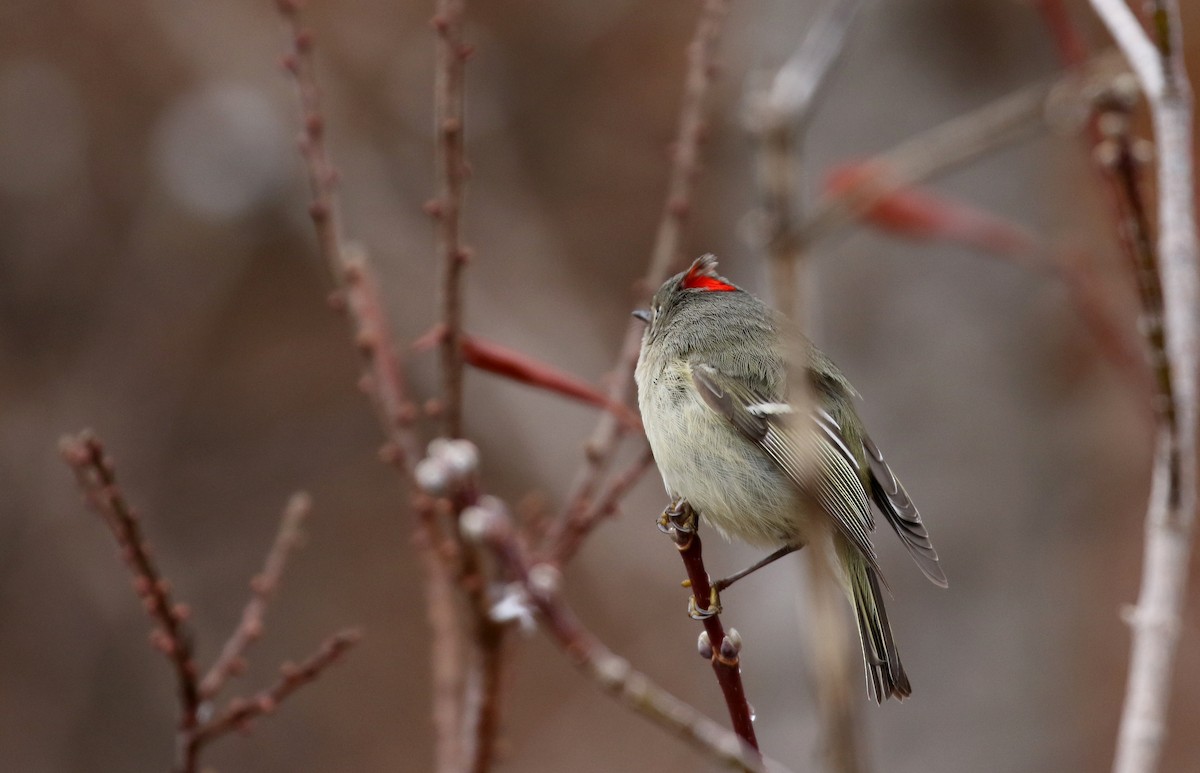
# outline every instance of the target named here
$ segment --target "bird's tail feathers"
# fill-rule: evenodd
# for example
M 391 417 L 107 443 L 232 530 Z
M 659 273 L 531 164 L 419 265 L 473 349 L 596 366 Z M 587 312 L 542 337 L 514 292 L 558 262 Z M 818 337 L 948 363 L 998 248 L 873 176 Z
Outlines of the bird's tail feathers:
M 878 572 L 864 562 L 858 562 L 848 571 L 848 577 L 864 660 L 868 690 L 872 699 L 881 704 L 885 699 L 892 697 L 902 700 L 911 695 L 911 686 L 900 660 L 884 605 Z

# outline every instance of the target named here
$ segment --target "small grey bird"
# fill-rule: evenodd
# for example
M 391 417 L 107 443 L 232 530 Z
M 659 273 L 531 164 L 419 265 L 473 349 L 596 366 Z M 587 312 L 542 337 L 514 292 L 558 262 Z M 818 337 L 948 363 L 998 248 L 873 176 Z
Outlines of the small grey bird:
M 654 296 L 650 311 L 634 312 L 647 323 L 636 371 L 639 405 L 648 440 L 671 500 L 683 499 L 723 536 L 780 550 L 752 569 L 807 544 L 828 556 L 854 606 L 870 695 L 877 702 L 911 695 L 911 686 L 896 649 L 881 590 L 882 576 L 870 535 L 874 528 L 869 502 L 874 501 L 927 578 L 943 588 L 947 584 L 925 526 L 911 500 L 864 429 L 854 407 L 855 390 L 828 357 L 806 341 L 810 417 L 792 417 L 785 386 L 787 366 L 778 317 L 765 303 L 718 275 L 716 258 L 707 254 L 664 283 Z

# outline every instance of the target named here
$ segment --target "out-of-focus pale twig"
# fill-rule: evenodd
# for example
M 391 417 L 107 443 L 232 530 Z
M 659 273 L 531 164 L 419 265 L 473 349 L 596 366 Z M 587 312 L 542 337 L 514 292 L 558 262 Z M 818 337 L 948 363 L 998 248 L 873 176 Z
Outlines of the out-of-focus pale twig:
M 688 48 L 688 61 L 677 133 L 673 143 L 666 199 L 647 268 L 637 287 L 638 299 L 647 298 L 666 278 L 672 267 L 680 263 L 682 235 L 690 213 L 705 124 L 704 110 L 715 71 L 716 50 L 730 0 L 705 0 L 695 32 Z M 586 444 L 586 461 L 577 476 L 562 512 L 547 534 L 544 546 L 555 546 L 563 539 L 562 532 L 589 509 L 621 439 L 625 427 L 614 416 L 602 415 Z M 611 403 L 626 404 L 631 386 L 644 326 L 638 319 L 630 321 L 614 366 L 608 377 L 608 398 Z
M 513 584 L 508 591 L 516 597 L 515 604 L 530 606 L 548 635 L 557 643 L 577 666 L 603 689 L 628 707 L 687 742 L 701 753 L 728 766 L 744 771 L 785 771 L 778 763 L 764 761 L 751 746 L 663 689 L 610 650 L 581 624 L 560 593 L 561 576 L 557 568 L 549 564 L 531 562 L 513 529 L 507 510 L 495 497 L 482 497 L 478 505 L 463 513 L 463 528 L 468 536 L 486 545 L 503 572 Z M 732 639 L 727 647 L 731 659 L 736 663 L 736 651 Z
M 1151 352 L 1154 370 L 1165 373 L 1171 404 L 1158 411 L 1160 418 L 1151 494 L 1146 519 L 1146 538 L 1139 600 L 1128 616 L 1133 633 L 1133 644 L 1114 767 L 1118 773 L 1145 773 L 1157 769 L 1166 732 L 1166 715 L 1186 587 L 1196 504 L 1197 361 L 1200 333 L 1197 323 L 1198 258 L 1192 142 L 1193 100 L 1182 57 L 1182 32 L 1178 3 L 1171 0 L 1155 0 L 1152 7 L 1153 41 L 1124 0 L 1091 0 L 1092 6 L 1108 28 L 1138 78 L 1149 105 L 1155 139 L 1158 201 L 1157 279 L 1162 299 L 1163 349 Z M 1154 315 L 1155 309 L 1145 308 L 1144 315 Z
M 789 59 L 761 89 L 748 95 L 748 127 L 755 141 L 759 204 L 757 220 L 772 273 L 772 285 L 776 308 L 800 331 L 805 327 L 806 317 L 799 285 L 811 243 L 799 226 L 800 207 L 798 177 L 800 173 L 804 133 L 835 68 L 860 7 L 858 0 L 840 0 L 826 4 Z M 819 547 L 809 551 L 807 564 L 810 590 L 806 625 L 813 647 L 812 668 L 822 720 L 822 747 L 831 771 L 854 773 L 862 769 L 854 671 L 850 656 L 852 646 L 839 605 L 843 595 Z M 788 340 L 788 400 L 796 407 L 796 415 L 806 415 L 810 398 L 806 373 L 807 352 L 802 340 Z

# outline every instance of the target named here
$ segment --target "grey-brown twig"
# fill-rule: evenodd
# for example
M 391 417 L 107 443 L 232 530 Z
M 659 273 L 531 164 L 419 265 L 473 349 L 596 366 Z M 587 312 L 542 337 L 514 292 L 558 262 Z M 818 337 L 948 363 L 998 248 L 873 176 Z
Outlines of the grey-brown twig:
M 444 328 L 441 346 L 442 397 L 440 405 L 446 437 L 459 437 L 462 432 L 462 405 L 463 359 L 460 351 L 462 320 L 461 297 L 461 277 L 469 256 L 462 240 L 461 223 L 466 177 L 464 110 L 465 99 L 464 80 L 465 64 L 472 51 L 463 41 L 465 0 L 438 0 L 432 24 L 437 34 L 435 81 L 435 116 L 437 143 L 438 195 L 427 206 L 427 210 L 437 220 L 437 238 L 441 272 L 441 322 Z
M 1133 633 L 1133 646 L 1114 766 L 1117 773 L 1144 773 L 1157 769 L 1166 732 L 1166 714 L 1185 592 L 1196 504 L 1197 358 L 1200 333 L 1197 323 L 1198 258 L 1192 142 L 1193 99 L 1182 58 L 1182 34 L 1178 3 L 1171 0 L 1155 0 L 1152 12 L 1153 41 L 1123 0 L 1090 0 L 1132 67 L 1149 104 L 1156 145 L 1158 196 L 1158 283 L 1162 291 L 1165 345 L 1153 367 L 1166 370 L 1174 405 L 1159 413 L 1173 422 L 1160 421 L 1150 500 L 1146 518 L 1146 538 L 1139 600 L 1128 617 Z
M 647 298 L 666 278 L 671 268 L 680 262 L 682 235 L 690 213 L 705 123 L 704 111 L 715 70 L 716 49 L 730 0 L 706 0 L 688 49 L 688 63 L 676 137 L 673 143 L 666 199 L 647 268 L 637 287 L 638 298 Z M 547 534 L 545 545 L 552 546 L 563 540 L 563 532 L 587 512 L 615 453 L 625 428 L 614 416 L 603 414 L 586 444 L 586 460 L 573 485 L 562 513 Z M 614 366 L 608 376 L 608 398 L 611 403 L 626 404 L 641 342 L 643 323 L 633 319 L 628 326 Z
M 494 497 L 483 497 L 478 504 L 463 513 L 463 532 L 487 546 L 504 573 L 516 586 L 509 591 L 518 595 L 516 603 L 531 606 L 545 630 L 579 668 L 604 690 L 646 718 L 686 741 L 702 753 L 726 765 L 742 771 L 766 771 L 767 765 L 754 748 L 663 689 L 611 651 L 582 625 L 560 594 L 561 575 L 556 567 L 545 563 L 531 563 L 513 528 L 505 506 Z M 731 641 L 724 654 L 736 662 L 736 649 Z M 769 766 L 772 771 L 784 771 L 782 767 L 772 761 Z
M 263 629 L 263 619 L 269 603 L 278 587 L 289 555 L 302 541 L 301 526 L 311 510 L 312 502 L 308 494 L 302 492 L 293 495 L 285 508 L 275 540 L 266 558 L 262 571 L 250 581 L 252 596 L 243 611 L 241 619 L 216 660 L 200 682 L 199 691 L 202 700 L 207 701 L 216 696 L 229 679 L 243 673 L 246 667 L 245 653 L 249 646 L 261 637 Z
M 175 673 L 180 707 L 179 732 L 188 733 L 197 725 L 200 700 L 197 671 L 190 632 L 186 628 L 187 608 L 173 601 L 170 594 L 170 584 L 161 574 L 152 557 L 149 544 L 142 533 L 138 515 L 126 499 L 118 483 L 114 466 L 106 454 L 102 442 L 88 430 L 77 435 L 64 437 L 60 442 L 60 452 L 75 474 L 81 491 L 90 507 L 100 515 L 114 536 L 124 560 L 134 577 L 134 587 L 155 626 L 151 639 L 152 644 L 167 657 Z

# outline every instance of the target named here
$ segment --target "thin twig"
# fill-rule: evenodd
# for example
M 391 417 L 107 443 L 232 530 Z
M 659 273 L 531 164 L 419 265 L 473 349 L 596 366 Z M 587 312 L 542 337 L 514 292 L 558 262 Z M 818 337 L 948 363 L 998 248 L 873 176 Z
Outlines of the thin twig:
M 706 637 L 701 639 L 701 653 L 709 658 L 724 698 L 734 732 L 749 746 L 755 750 L 759 748 L 753 724 L 753 718 L 741 679 L 740 664 L 741 637 L 733 628 L 726 633 L 717 609 L 711 609 L 712 587 L 703 560 L 702 543 L 698 533 L 699 518 L 686 501 L 681 501 L 663 516 L 663 522 L 666 530 L 676 544 L 685 567 L 696 610 L 695 616 L 702 620 Z
M 231 699 L 226 707 L 212 719 L 196 729 L 192 736 L 192 744 L 198 749 L 230 731 L 244 729 L 257 717 L 273 713 L 280 703 L 301 687 L 313 681 L 326 669 L 341 658 L 343 654 L 361 640 L 361 633 L 355 629 L 347 629 L 332 636 L 322 643 L 318 651 L 300 664 L 285 663 L 280 669 L 280 678 L 273 686 L 248 699 L 240 698 Z
M 138 515 L 126 499 L 117 481 L 115 469 L 100 440 L 88 430 L 77 435 L 64 437 L 60 442 L 60 453 L 73 470 L 86 501 L 103 519 L 115 538 L 124 560 L 134 577 L 134 587 L 154 625 L 151 641 L 168 659 L 175 673 L 181 712 L 178 730 L 184 734 L 196 726 L 200 696 L 191 636 L 186 626 L 187 608 L 172 601 L 169 582 L 163 577 L 152 558 L 150 546 L 142 533 Z
M 671 268 L 681 262 L 682 236 L 690 214 L 695 180 L 699 167 L 699 151 L 704 135 L 705 121 L 704 112 L 715 71 L 716 50 L 730 0 L 705 0 L 693 37 L 688 47 L 688 62 L 676 136 L 673 143 L 666 198 L 646 272 L 637 284 L 638 298 L 647 298 L 666 279 Z M 586 444 L 586 460 L 573 485 L 562 513 L 547 534 L 545 545 L 555 545 L 561 540 L 563 530 L 588 510 L 626 429 L 616 418 L 606 414 L 600 417 Z M 611 403 L 627 404 L 644 328 L 640 321 L 632 320 L 628 326 L 614 366 L 608 376 L 608 398 Z
M 513 529 L 504 504 L 491 497 L 483 497 L 478 505 L 463 514 L 464 531 L 486 544 L 504 572 L 517 586 L 523 602 L 532 605 L 546 631 L 577 666 L 604 690 L 641 715 L 689 743 L 700 752 L 726 765 L 742 771 L 765 771 L 768 766 L 754 748 L 663 689 L 611 651 L 582 625 L 560 594 L 561 575 L 558 569 L 546 563 L 531 564 Z M 783 772 L 784 768 L 770 761 L 769 770 Z
M 464 69 L 472 50 L 463 41 L 465 0 L 439 0 L 432 24 L 437 33 L 437 45 L 435 79 L 435 114 L 437 145 L 438 195 L 427 207 L 427 211 L 436 218 L 438 249 L 441 268 L 441 322 L 444 326 L 441 348 L 442 395 L 440 407 L 445 437 L 459 437 L 462 432 L 462 403 L 463 363 L 460 346 L 462 320 L 461 297 L 461 277 L 469 256 L 462 242 L 461 223 L 467 167 L 464 146 Z
M 1166 731 L 1166 715 L 1185 593 L 1196 504 L 1197 349 L 1200 338 L 1197 323 L 1198 258 L 1192 145 L 1193 99 L 1182 58 L 1182 34 L 1178 4 L 1172 0 L 1155 0 L 1152 25 L 1158 41 L 1153 41 L 1123 0 L 1091 0 L 1093 8 L 1105 23 L 1136 74 L 1149 104 L 1157 152 L 1158 211 L 1157 276 L 1163 299 L 1165 346 L 1161 353 L 1152 351 L 1154 369 L 1167 369 L 1174 406 L 1159 414 L 1175 421 L 1160 421 L 1150 499 L 1146 519 L 1146 540 L 1138 605 L 1127 615 L 1134 635 L 1129 674 L 1114 764 L 1117 773 L 1147 773 L 1158 768 Z
M 345 246 L 337 197 L 338 174 L 325 145 L 325 122 L 316 75 L 313 34 L 302 23 L 299 0 L 275 0 L 290 33 L 291 50 L 284 60 L 284 67 L 294 80 L 299 100 L 303 130 L 298 140 L 298 146 L 306 167 L 312 199 L 309 208 L 317 238 L 318 250 L 328 266 L 338 290 L 331 298 L 331 305 L 348 316 L 356 346 L 363 357 L 364 369 L 360 384 L 369 395 L 389 442 L 385 455 L 403 469 L 411 469 L 417 458 L 417 444 L 411 428 L 416 412 L 408 396 L 402 361 L 391 337 L 391 328 L 379 294 L 378 281 L 365 252 Z
M 278 587 L 289 555 L 302 541 L 301 525 L 311 511 L 312 503 L 310 496 L 303 492 L 293 495 L 285 508 L 277 534 L 260 573 L 251 580 L 252 597 L 244 609 L 240 622 L 223 647 L 221 653 L 200 682 L 199 691 L 202 700 L 207 701 L 217 695 L 229 679 L 244 672 L 246 666 L 245 653 L 249 646 L 262 636 L 263 620 L 270 601 Z

